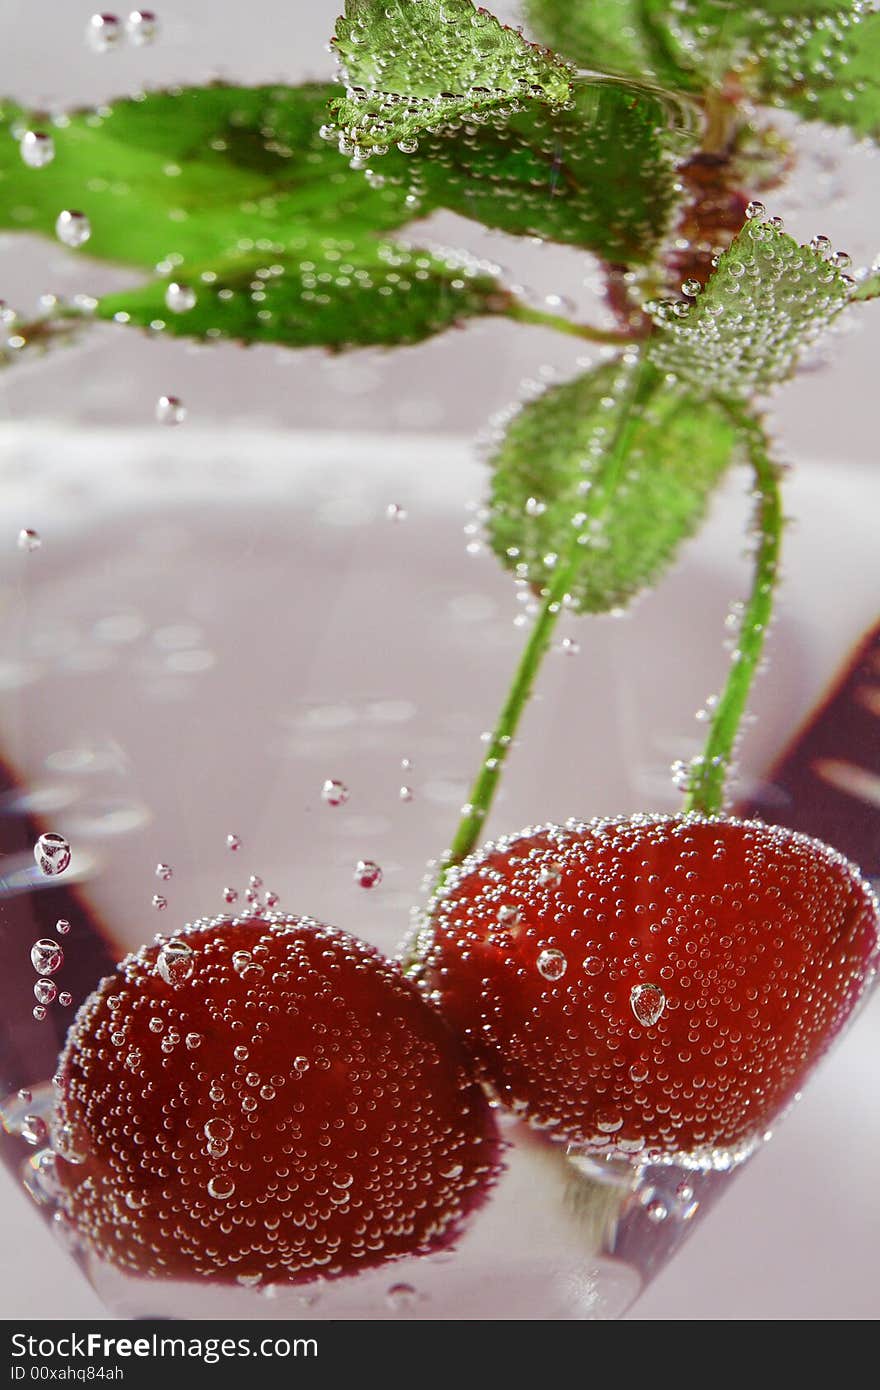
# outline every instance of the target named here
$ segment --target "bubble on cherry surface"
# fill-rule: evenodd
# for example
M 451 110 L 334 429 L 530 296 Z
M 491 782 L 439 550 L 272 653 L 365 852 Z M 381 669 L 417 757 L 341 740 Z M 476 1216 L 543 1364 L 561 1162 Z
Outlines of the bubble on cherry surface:
M 160 32 L 160 22 L 157 14 L 149 10 L 134 10 L 128 16 L 125 23 L 125 32 L 130 42 L 137 47 L 147 46 L 154 43 Z
M 549 948 L 540 952 L 537 958 L 537 969 L 544 979 L 553 982 L 560 980 L 565 974 L 567 967 L 567 960 L 563 952 L 553 948 Z
M 644 1027 L 652 1027 L 658 1022 L 666 1007 L 666 997 L 662 989 L 657 985 L 649 983 L 643 983 L 633 987 L 630 992 L 630 1003 L 632 1011 L 637 1021 Z
M 34 1147 L 44 1145 L 49 1136 L 48 1126 L 45 1121 L 40 1115 L 32 1114 L 26 1114 L 22 1119 L 19 1132 L 22 1139 Z
M 55 929 L 59 934 L 64 935 L 68 934 L 72 928 L 69 920 L 61 918 L 57 920 Z
M 344 783 L 337 779 L 326 779 L 323 784 L 321 792 L 322 798 L 329 806 L 337 807 L 347 803 L 350 797 L 350 791 Z
M 226 1174 L 219 1174 L 212 1177 L 207 1184 L 207 1190 L 209 1195 L 216 1200 L 227 1200 L 233 1196 L 235 1191 L 235 1181 Z
M 89 46 L 94 52 L 103 54 L 118 48 L 124 32 L 122 24 L 118 16 L 111 13 L 98 13 L 91 15 L 86 28 L 86 40 Z
M 33 991 L 38 1004 L 45 1005 L 51 1004 L 55 999 L 57 995 L 57 987 L 53 981 L 47 977 L 42 977 L 34 983 Z
M 55 1152 L 67 1162 L 76 1166 L 84 1164 L 88 1156 L 89 1146 L 87 1138 L 81 1126 L 72 1120 L 66 1120 L 53 1128 L 52 1141 Z
M 55 145 L 52 136 L 42 131 L 27 130 L 21 138 L 19 147 L 22 160 L 29 168 L 40 169 L 51 163 L 55 156 Z
M 34 848 L 34 857 L 39 870 L 46 876 L 56 876 L 61 874 L 68 868 L 71 861 L 71 849 L 68 841 L 56 832 L 45 832 L 39 836 Z
M 204 1124 L 203 1131 L 206 1138 L 212 1142 L 219 1142 L 228 1144 L 234 1136 L 234 1126 L 227 1120 L 220 1117 L 214 1117 Z
M 166 307 L 172 312 L 180 314 L 188 312 L 196 306 L 197 296 L 195 290 L 191 287 L 179 282 L 171 281 L 166 288 L 164 299 Z
M 162 881 L 167 881 L 171 879 L 173 875 L 173 870 L 168 864 L 161 862 L 156 865 L 155 872 L 155 876 Z
M 174 395 L 160 395 L 155 408 L 155 416 L 158 423 L 168 426 L 176 426 L 182 424 L 186 418 L 187 412 L 185 405 L 180 398 Z
M 410 1283 L 398 1282 L 389 1287 L 385 1296 L 386 1305 L 396 1314 L 402 1314 L 413 1311 L 418 1301 L 418 1294 L 415 1288 Z
M 18 534 L 17 541 L 18 549 L 27 552 L 32 552 L 38 550 L 42 544 L 42 539 L 40 535 L 36 530 L 29 528 L 21 528 Z
M 167 984 L 176 987 L 184 983 L 191 977 L 194 967 L 193 953 L 191 947 L 184 941 L 178 938 L 173 938 L 162 945 L 157 958 L 157 969 L 161 977 Z
M 65 209 L 58 215 L 55 225 L 56 236 L 66 247 L 76 249 L 85 244 L 91 238 L 91 225 L 88 217 L 81 211 L 70 209 Z
M 60 944 L 53 939 L 43 938 L 35 942 L 31 949 L 30 956 L 32 964 L 36 972 L 42 976 L 50 976 L 56 973 L 62 966 L 64 959 L 64 953 Z
M 354 877 L 356 884 L 365 889 L 371 889 L 377 886 L 382 882 L 383 872 L 381 868 L 374 860 L 359 860 L 355 868 Z

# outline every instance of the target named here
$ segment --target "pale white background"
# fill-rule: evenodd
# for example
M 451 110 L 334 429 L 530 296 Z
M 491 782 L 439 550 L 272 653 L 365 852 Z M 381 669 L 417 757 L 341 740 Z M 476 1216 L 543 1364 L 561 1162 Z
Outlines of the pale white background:
M 320 355 L 215 348 L 205 353 L 104 328 L 75 362 L 60 355 L 0 383 L 0 410 L 13 430 L 47 423 L 61 432 L 73 418 L 105 432 L 148 422 L 157 394 L 171 389 L 186 399 L 192 428 L 324 429 L 329 397 L 334 431 L 420 431 L 469 437 L 523 389 L 523 381 L 575 370 L 578 347 L 547 332 L 478 323 L 394 358 L 364 352 L 326 368 Z M 880 1010 L 876 1000 L 766 1151 L 757 1157 L 685 1250 L 641 1301 L 632 1315 L 642 1319 L 873 1318 L 878 1310 L 880 1219 L 875 1156 L 880 1148 L 880 1108 L 876 1102 L 880 1046 Z M 96 101 L 163 81 L 199 82 L 217 74 L 246 83 L 328 76 L 333 67 L 325 46 L 337 8 L 336 0 L 275 0 L 252 7 L 184 0 L 160 7 L 164 34 L 154 48 L 96 56 L 82 40 L 90 9 L 68 0 L 6 0 L 0 15 L 1 84 L 13 95 L 36 103 Z M 838 338 L 833 366 L 804 377 L 783 395 L 776 417 L 787 457 L 820 461 L 829 468 L 874 464 L 876 356 L 880 338 L 880 309 L 863 313 L 863 327 Z M 800 176 L 773 204 L 801 240 L 822 231 L 864 264 L 877 254 L 877 161 L 840 138 L 816 133 L 802 151 Z M 101 1312 L 97 1299 L 37 1220 L 23 1195 L 4 1174 L 0 1179 L 4 1243 L 1 1304 L 4 1316 L 83 1318 Z M 837 568 L 847 518 L 842 506 L 824 557 L 836 578 L 813 596 L 817 629 L 834 634 L 830 646 L 787 668 L 799 679 L 790 689 L 761 695 L 762 733 L 752 756 L 758 767 L 784 736 L 786 702 L 794 722 L 818 693 L 850 638 L 844 589 L 871 591 L 871 550 L 863 541 L 843 582 Z M 446 217 L 426 228 L 421 236 L 466 245 L 528 283 L 534 295 L 565 293 L 585 315 L 601 316 L 590 259 L 553 248 L 523 247 Z M 0 249 L 0 296 L 23 307 L 41 291 L 98 290 L 121 277 L 50 247 L 6 239 Z M 814 555 L 822 552 L 823 506 L 807 487 L 799 532 Z M 508 790 L 513 819 L 534 817 L 525 778 Z M 480 575 L 502 602 L 505 581 Z M 468 483 L 465 495 L 478 495 L 479 483 Z M 856 499 L 855 482 L 840 496 Z

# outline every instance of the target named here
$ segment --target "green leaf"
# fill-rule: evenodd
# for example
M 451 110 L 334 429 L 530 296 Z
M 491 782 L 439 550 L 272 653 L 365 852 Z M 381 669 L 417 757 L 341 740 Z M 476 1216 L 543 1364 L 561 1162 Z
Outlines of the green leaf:
M 194 336 L 334 347 L 416 341 L 468 315 L 502 310 L 508 298 L 489 277 L 455 261 L 396 246 L 376 236 L 409 221 L 420 208 L 410 192 L 412 178 L 406 157 L 395 152 L 386 158 L 384 178 L 369 178 L 338 153 L 320 133 L 332 87 L 246 89 L 219 85 L 122 100 L 99 112 L 77 112 L 48 127 L 57 146 L 54 161 L 40 169 L 29 168 L 20 157 L 17 139 L 29 124 L 18 109 L 6 106 L 0 113 L 6 137 L 0 140 L 0 225 L 52 235 L 61 209 L 82 209 L 92 225 L 85 253 L 154 270 L 164 277 L 143 287 L 104 297 L 98 315 Z M 167 308 L 164 295 L 174 281 L 196 292 L 195 308 L 179 313 Z
M 317 236 L 303 240 L 297 253 L 246 255 L 211 269 L 206 280 L 194 276 L 195 304 L 179 313 L 169 308 L 169 282 L 165 280 L 102 298 L 98 307 L 99 317 L 190 337 L 272 343 L 290 347 L 326 346 L 335 350 L 370 345 L 391 346 L 419 341 L 469 316 L 502 312 L 509 298 L 490 277 L 451 257 L 445 260 L 426 252 L 362 238 L 342 240 Z
M 848 23 L 822 26 L 808 37 L 792 61 L 772 67 L 762 84 L 766 96 L 792 108 L 804 117 L 851 128 L 856 135 L 880 140 L 880 13 L 850 18 Z
M 401 141 L 408 148 L 425 131 L 438 129 L 467 116 L 481 115 L 522 102 L 563 103 L 569 97 L 571 70 L 561 59 L 527 42 L 518 31 L 509 28 L 468 0 L 348 0 L 333 41 L 348 92 L 333 104 L 334 116 L 346 138 L 359 148 L 386 147 Z
M 836 265 L 824 237 L 805 247 L 770 223 L 757 219 L 747 222 L 718 263 L 703 292 L 693 300 L 653 305 L 660 332 L 651 340 L 650 355 L 652 363 L 701 394 L 742 398 L 764 391 L 792 374 L 800 358 L 853 297 L 853 281 Z
M 680 111 L 657 95 L 613 80 L 580 80 L 565 111 L 535 106 L 506 119 L 465 126 L 454 138 L 428 137 L 413 160 L 426 204 L 439 205 L 494 228 L 518 235 L 526 234 L 583 247 L 613 262 L 644 262 L 667 230 L 676 201 L 674 164 L 682 148 L 681 132 L 675 127 Z
M 53 123 L 27 119 L 17 107 L 0 106 L 0 226 L 54 235 L 55 221 L 62 208 L 82 209 L 93 229 L 85 253 L 109 260 L 152 268 L 165 261 L 170 268 L 192 261 L 201 267 L 264 241 L 279 252 L 299 242 L 303 234 L 323 231 L 340 236 L 392 230 L 413 217 L 403 155 L 389 155 L 389 177 L 376 188 L 319 134 L 333 86 L 243 88 L 222 85 L 163 92 L 119 101 L 97 112 L 76 112 Z M 24 165 L 16 137 L 30 126 L 50 132 L 57 150 L 53 162 L 38 170 Z
M 687 68 L 682 69 L 675 59 L 668 35 L 668 25 L 664 18 L 657 21 L 648 13 L 644 0 L 526 0 L 525 11 L 530 27 L 540 40 L 586 69 L 645 79 L 654 79 L 673 91 L 687 90 L 697 84 Z
M 636 368 L 640 378 L 634 382 L 631 368 L 611 363 L 547 392 L 515 415 L 494 458 L 489 533 L 492 548 L 506 567 L 541 591 L 551 583 L 559 565 L 573 565 L 567 588 L 579 612 L 603 612 L 622 606 L 655 581 L 672 560 L 681 542 L 695 531 L 706 510 L 711 493 L 730 462 L 736 442 L 735 431 L 721 408 L 663 380 L 650 366 Z

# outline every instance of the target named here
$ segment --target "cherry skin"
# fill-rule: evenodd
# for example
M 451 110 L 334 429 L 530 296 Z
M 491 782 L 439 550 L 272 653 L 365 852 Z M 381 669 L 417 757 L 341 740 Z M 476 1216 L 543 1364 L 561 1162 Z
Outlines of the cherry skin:
M 818 841 L 761 823 L 695 816 L 647 816 L 536 828 L 489 846 L 453 871 L 425 918 L 414 975 L 469 1046 L 481 1076 L 500 1100 L 552 1136 L 595 1154 L 612 1152 L 702 1166 L 727 1166 L 746 1155 L 796 1094 L 865 991 L 878 957 L 877 900 L 852 866 Z
M 68 1037 L 57 1077 L 59 1100 L 53 1135 L 64 1212 L 91 1250 L 124 1271 L 140 1275 L 258 1284 L 298 1283 L 350 1274 L 394 1259 L 444 1248 L 454 1241 L 467 1217 L 484 1199 L 499 1169 L 499 1144 L 492 1113 L 452 1033 L 395 965 L 351 936 L 307 919 L 270 916 L 204 921 L 126 958 L 83 1005 Z

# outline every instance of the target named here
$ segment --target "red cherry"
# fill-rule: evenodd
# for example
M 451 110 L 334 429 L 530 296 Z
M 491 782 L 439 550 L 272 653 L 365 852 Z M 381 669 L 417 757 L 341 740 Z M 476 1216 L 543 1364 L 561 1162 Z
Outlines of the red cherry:
M 498 1169 L 499 1144 L 489 1104 L 469 1072 L 458 1042 L 397 966 L 347 934 L 303 918 L 207 920 L 125 959 L 84 1004 L 69 1035 L 59 1070 L 60 1097 L 53 1134 L 65 1212 L 93 1252 L 125 1271 L 152 1276 L 258 1283 L 295 1283 L 350 1274 L 394 1259 L 447 1247 L 487 1191 Z
M 557 1138 L 599 1153 L 613 1152 L 724 1167 L 745 1156 L 795 1094 L 863 995 L 877 958 L 879 906 L 853 866 L 817 840 L 759 823 L 698 817 L 639 817 L 535 828 L 486 848 L 455 871 L 431 908 L 420 943 L 420 981 L 470 1047 L 481 1074 L 502 1101 Z

